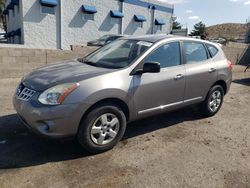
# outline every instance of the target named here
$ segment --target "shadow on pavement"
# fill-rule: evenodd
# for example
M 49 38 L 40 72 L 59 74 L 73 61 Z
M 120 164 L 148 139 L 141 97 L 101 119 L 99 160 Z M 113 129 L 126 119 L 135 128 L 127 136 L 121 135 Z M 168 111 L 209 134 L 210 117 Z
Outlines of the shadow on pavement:
M 44 139 L 39 137 L 28 130 L 21 122 L 16 114 L 5 116 L 0 117 L 0 169 L 6 169 L 26 167 L 39 165 L 51 162 L 63 161 L 85 157 L 90 155 L 85 151 L 83 150 L 76 140 L 67 141 L 63 142 L 51 140 Z M 195 108 L 191 107 L 185 109 L 149 118 L 132 123 L 127 126 L 127 129 L 122 142 L 127 139 L 141 135 L 161 129 L 169 127 L 185 121 L 190 121 L 203 118 L 198 111 L 197 113 Z
M 73 140 L 72 141 L 62 142 L 52 140 L 48 140 L 40 137 L 29 131 L 29 129 L 25 127 L 19 119 L 17 115 L 15 114 L 12 115 L 0 117 L 0 169 L 16 168 L 39 165 L 49 162 L 61 161 L 73 159 L 89 155 L 84 151 L 83 151 L 77 142 Z
M 239 84 L 243 85 L 250 86 L 250 77 L 248 78 L 246 78 L 233 80 L 233 82 Z

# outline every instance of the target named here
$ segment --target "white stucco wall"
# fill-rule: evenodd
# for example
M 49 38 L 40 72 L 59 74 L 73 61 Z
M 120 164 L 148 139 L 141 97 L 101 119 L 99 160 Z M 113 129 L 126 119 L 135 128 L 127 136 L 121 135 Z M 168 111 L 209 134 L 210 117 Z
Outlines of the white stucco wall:
M 172 24 L 171 21 L 172 14 L 170 13 L 165 12 L 163 11 L 157 10 L 157 9 L 156 7 L 155 14 L 155 19 L 158 18 L 163 19 L 166 23 L 167 24 L 162 26 L 162 30 L 159 30 L 159 26 L 158 28 L 155 24 L 154 26 L 153 33 L 158 34 L 159 34 L 163 33 L 168 34 L 170 33 Z M 154 0 L 149 0 L 147 1 L 153 4 L 159 5 L 164 7 L 168 7 L 169 8 L 174 9 L 174 5 L 173 5 L 166 3 L 161 2 Z
M 19 14 L 12 18 L 12 13 L 9 14 L 10 19 L 8 21 L 8 30 L 16 29 L 21 27 L 23 32 L 22 42 L 24 41 L 25 46 L 33 48 L 64 49 L 70 49 L 70 45 L 85 45 L 88 41 L 96 39 L 106 34 L 119 34 L 121 25 L 121 19 L 117 19 L 115 24 L 111 23 L 110 10 L 121 10 L 121 2 L 117 0 L 59 0 L 59 5 L 55 7 L 55 14 L 44 14 L 40 12 L 41 6 L 39 0 L 20 0 L 20 9 Z M 123 34 L 130 35 L 136 35 L 151 34 L 152 30 L 152 9 L 131 4 L 124 2 L 123 5 L 123 12 L 125 16 L 122 20 L 122 28 Z M 153 33 L 170 33 L 170 19 L 173 14 L 166 12 L 155 9 L 155 18 L 163 18 L 167 24 L 163 26 L 161 31 L 154 25 Z M 81 9 L 81 5 L 88 5 L 95 6 L 98 12 L 94 16 L 94 21 L 90 20 L 84 19 L 84 15 Z M 139 27 L 134 20 L 134 14 L 143 15 L 146 17 L 147 21 L 143 23 L 143 28 Z M 171 8 L 173 8 L 173 6 L 153 0 L 144 0 L 147 2 Z
M 81 45 L 85 45 L 88 41 L 96 39 L 106 34 L 119 34 L 120 22 L 117 24 L 111 24 L 110 10 L 121 10 L 121 3 L 116 0 L 76 0 L 72 1 L 62 0 L 62 49 L 68 49 L 71 44 Z M 151 34 L 152 10 L 147 8 L 135 5 L 130 4 L 125 2 L 123 5 L 123 11 L 125 16 L 122 21 L 123 34 L 128 35 L 136 35 Z M 158 30 L 154 25 L 154 33 L 170 33 L 170 23 L 169 21 L 172 15 L 171 13 L 155 10 L 155 17 L 161 18 L 165 20 L 167 24 L 162 26 L 162 30 Z M 81 5 L 88 5 L 95 6 L 98 11 L 94 16 L 94 21 L 90 20 L 83 20 L 84 15 L 81 10 Z M 140 14 L 146 17 L 147 21 L 143 23 L 143 29 L 137 26 L 134 20 L 134 14 Z M 146 2 L 152 3 L 163 6 L 173 8 L 173 6 L 168 4 L 161 3 L 157 1 L 153 0 L 146 0 Z
M 123 33 L 126 35 L 141 35 L 146 34 L 150 31 L 151 25 L 151 10 L 147 8 L 134 5 L 126 3 L 124 3 L 124 11 L 125 17 L 123 20 Z M 143 22 L 143 26 L 142 28 L 138 26 L 139 23 L 134 21 L 134 15 L 142 15 L 146 18 L 146 22 Z
M 55 10 L 55 14 L 45 14 L 41 13 L 40 9 L 41 7 L 39 0 L 23 0 L 23 11 L 23 21 L 24 39 L 25 45 L 30 47 L 39 48 L 49 48 L 53 49 L 60 48 L 59 37 L 59 10 L 60 6 L 55 7 L 56 11 Z
M 159 30 L 157 26 L 154 25 L 153 15 L 153 10 L 146 7 L 143 7 L 127 3 L 124 3 L 124 11 L 125 17 L 123 20 L 123 22 L 124 34 L 131 35 L 136 35 L 151 34 L 152 32 L 152 26 L 153 28 L 153 33 L 158 33 L 156 34 L 164 33 L 166 34 L 170 32 L 170 21 L 172 14 L 167 12 L 161 11 L 156 9 L 155 12 L 155 18 L 161 18 L 166 21 L 166 25 L 162 26 L 162 30 Z M 135 14 L 142 15 L 147 19 L 147 21 L 143 23 L 143 28 L 136 26 L 136 22 L 134 20 L 134 16 Z M 144 0 L 149 3 L 166 7 L 173 8 L 173 6 L 169 4 L 163 3 L 153 0 Z
M 111 24 L 110 10 L 119 10 L 120 6 L 120 1 L 110 0 L 73 0 L 75 1 L 63 0 L 62 3 L 63 10 L 62 11 L 62 18 L 63 22 L 62 29 L 62 43 L 63 48 L 69 48 L 69 45 L 74 44 L 82 44 L 80 45 L 86 44 L 87 41 L 93 40 L 103 35 L 108 34 L 118 34 L 119 30 L 120 24 Z M 90 20 L 84 20 L 83 17 L 84 15 L 81 10 L 81 5 L 90 5 L 95 6 L 98 11 L 94 16 L 94 21 Z
M 167 14 L 161 11 L 155 10 L 155 19 L 159 18 L 164 20 L 166 24 L 161 26 L 161 30 L 160 31 L 160 27 L 156 25 L 154 25 L 154 28 L 153 33 L 156 34 L 160 34 L 162 33 L 169 34 L 171 30 L 171 24 L 170 19 L 171 21 L 171 15 L 169 14 Z

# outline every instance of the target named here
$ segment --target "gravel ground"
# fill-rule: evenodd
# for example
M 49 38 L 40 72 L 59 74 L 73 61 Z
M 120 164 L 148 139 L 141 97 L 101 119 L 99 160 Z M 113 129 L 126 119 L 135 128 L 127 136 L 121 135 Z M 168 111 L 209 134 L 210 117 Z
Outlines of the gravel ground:
M 234 66 L 234 80 L 230 92 L 225 98 L 224 104 L 220 112 L 214 117 L 205 119 L 200 116 L 198 110 L 193 107 L 139 121 L 128 125 L 127 131 L 123 140 L 111 151 L 97 155 L 90 155 L 81 149 L 76 141 L 66 141 L 62 142 L 45 140 L 38 137 L 26 129 L 18 119 L 10 101 L 19 79 L 7 80 L 0 79 L 0 188 L 22 187 L 26 188 L 33 187 L 138 187 L 204 187 L 246 188 L 250 188 L 250 71 L 243 73 L 244 67 Z

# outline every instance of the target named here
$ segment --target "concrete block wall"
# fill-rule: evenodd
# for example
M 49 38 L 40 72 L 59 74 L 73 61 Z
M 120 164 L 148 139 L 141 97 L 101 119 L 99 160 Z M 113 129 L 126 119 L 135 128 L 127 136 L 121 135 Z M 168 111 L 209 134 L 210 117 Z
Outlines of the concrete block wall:
M 241 64 L 243 65 L 250 64 L 250 45 L 246 44 L 238 43 L 229 42 L 226 46 L 223 46 L 222 48 L 226 55 L 229 60 L 234 64 Z
M 96 49 L 95 47 L 75 47 L 71 48 L 74 50 L 55 50 L 37 49 L 17 48 L 5 47 L 1 47 L 0 50 L 0 78 L 20 78 L 24 76 L 33 70 L 51 63 L 55 63 L 59 61 L 68 60 L 86 56 L 86 55 L 90 53 Z

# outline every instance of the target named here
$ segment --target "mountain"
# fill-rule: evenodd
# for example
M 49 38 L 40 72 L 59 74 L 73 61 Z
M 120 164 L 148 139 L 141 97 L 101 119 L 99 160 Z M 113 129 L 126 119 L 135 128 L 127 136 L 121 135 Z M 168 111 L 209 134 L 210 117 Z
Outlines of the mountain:
M 208 37 L 209 39 L 216 38 L 220 38 L 218 37 L 224 38 L 231 41 L 245 41 L 250 35 L 250 25 L 248 24 L 230 23 L 226 23 L 224 24 L 220 24 L 208 27 L 207 28 Z

